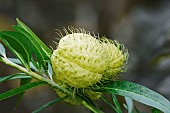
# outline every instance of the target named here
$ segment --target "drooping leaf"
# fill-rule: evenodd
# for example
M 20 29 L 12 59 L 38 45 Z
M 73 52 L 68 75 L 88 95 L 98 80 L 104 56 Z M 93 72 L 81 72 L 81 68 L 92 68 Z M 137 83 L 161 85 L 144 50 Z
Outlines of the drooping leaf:
M 6 54 L 4 46 L 0 43 L 0 55 L 3 55 L 1 56 L 6 57 Z
M 115 82 L 108 86 L 109 87 L 104 87 L 99 90 L 103 91 L 108 92 L 112 94 L 115 94 L 131 98 L 132 99 L 147 105 L 150 106 L 154 107 L 164 112 L 165 113 L 170 113 L 170 104 L 169 100 L 168 100 L 159 94 L 144 86 L 134 83 L 126 81 L 115 81 Z
M 38 82 L 34 82 L 23 85 L 17 88 L 13 89 L 10 90 L 0 94 L 0 100 L 3 100 L 15 95 L 23 92 L 34 87 L 44 84 L 46 84 L 46 82 L 40 81 Z
M 32 112 L 33 113 L 37 113 L 46 108 L 52 105 L 65 99 L 66 98 L 68 97 L 64 97 L 62 98 L 58 98 L 43 105 L 37 109 Z
M 112 99 L 116 107 L 119 112 L 120 113 L 122 113 L 122 111 L 120 107 L 120 105 L 115 95 L 113 93 L 112 95 Z
M 8 76 L 0 77 L 0 83 L 2 83 L 8 80 L 17 79 L 19 79 L 26 78 L 24 79 L 29 78 L 33 78 L 30 76 L 26 75 L 23 73 L 19 73 L 11 75 Z
M 11 31 L 1 31 L 0 34 L 0 38 L 3 42 L 13 53 L 17 58 L 18 56 L 18 59 L 22 62 L 25 67 L 29 68 L 29 64 L 31 56 L 31 42 L 28 40 L 27 39 L 25 36 L 20 33 Z
M 134 107 L 132 99 L 128 97 L 125 97 L 125 99 L 127 106 L 128 113 L 132 113 Z

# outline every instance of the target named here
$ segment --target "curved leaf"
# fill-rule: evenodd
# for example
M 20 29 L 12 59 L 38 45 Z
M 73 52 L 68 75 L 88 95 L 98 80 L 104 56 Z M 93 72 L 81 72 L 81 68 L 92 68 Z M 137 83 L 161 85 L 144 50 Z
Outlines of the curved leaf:
M 44 109 L 52 105 L 65 99 L 66 98 L 67 98 L 67 96 L 62 98 L 58 98 L 43 105 L 31 113 L 35 113 L 39 112 Z
M 12 89 L 3 93 L 0 94 L 0 100 L 3 100 L 15 95 L 23 92 L 34 87 L 44 84 L 46 84 L 46 82 L 40 81 L 39 82 L 35 82 L 26 84 L 14 89 Z
M 31 53 L 35 54 L 37 60 L 39 64 L 40 65 L 35 65 L 36 68 L 39 68 L 39 70 L 42 70 L 42 65 L 46 71 L 47 69 L 48 71 L 47 65 L 47 61 L 51 60 L 50 59 L 51 54 L 52 56 L 52 52 L 37 36 L 32 32 L 33 31 L 29 28 L 17 18 L 16 21 L 17 19 L 17 25 L 12 27 L 18 32 L 22 34 L 26 37 L 27 37 L 27 41 L 28 40 L 31 42 L 32 46 Z M 32 59 L 32 63 L 35 64 L 33 60 Z
M 0 33 L 0 37 L 5 45 L 16 55 L 23 64 L 25 67 L 29 68 L 29 64 L 31 55 L 31 44 L 29 40 L 27 40 L 25 36 L 20 33 L 11 31 L 1 31 Z
M 37 45 L 38 43 L 40 47 L 43 48 L 44 52 L 48 55 L 51 56 L 52 52 L 43 42 L 39 39 L 37 35 L 35 35 L 33 31 L 22 22 L 17 18 L 16 20 L 17 22 L 17 27 L 20 28 L 24 29 L 31 37 L 30 38 L 29 36 L 30 40 L 35 40 L 35 42 Z
M 13 111 L 15 111 L 21 102 L 25 92 L 23 92 L 19 94 L 16 101 Z M 30 82 L 31 82 L 31 78 L 21 78 L 20 81 L 20 86 L 24 85 Z
M 14 29 L 24 35 L 28 41 L 29 40 L 31 43 L 31 47 L 32 47 L 30 51 L 31 51 L 31 53 L 35 54 L 36 58 L 39 63 L 39 64 L 43 64 L 44 61 L 49 60 L 50 57 L 45 53 L 41 47 L 40 43 L 37 42 L 35 37 L 33 37 L 23 29 L 19 27 L 15 26 L 14 25 Z
M 147 105 L 150 106 L 154 107 L 158 109 L 159 109 L 165 113 L 170 113 L 170 104 L 169 100 L 168 100 L 159 94 L 144 86 L 134 83 L 126 81 L 115 81 L 115 82 L 107 87 L 103 87 L 102 90 L 103 91 L 108 92 L 112 94 L 117 94 L 123 96 L 128 97 L 132 99 Z
M 16 79 L 29 78 L 33 78 L 30 76 L 28 76 L 23 73 L 18 73 L 16 74 L 10 75 L 8 76 L 0 77 L 0 83 L 2 83 L 8 80 Z

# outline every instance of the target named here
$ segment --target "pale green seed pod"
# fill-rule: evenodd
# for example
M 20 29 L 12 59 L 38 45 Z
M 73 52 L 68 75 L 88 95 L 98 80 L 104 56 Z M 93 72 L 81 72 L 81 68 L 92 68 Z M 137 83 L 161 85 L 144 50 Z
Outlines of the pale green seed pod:
M 127 59 L 128 53 L 123 53 L 124 50 L 119 49 L 119 45 L 121 48 L 121 46 L 118 42 L 114 42 L 110 40 L 105 38 L 99 39 L 97 39 L 88 34 L 78 33 L 72 33 L 74 34 L 69 34 L 63 37 L 60 41 L 57 49 L 56 50 L 55 49 L 51 58 L 52 64 L 53 69 L 58 80 L 64 81 L 67 84 L 73 87 L 80 88 L 85 88 L 97 83 L 98 82 L 102 79 L 110 78 L 114 78 L 115 75 L 123 71 L 124 65 Z
M 53 55 L 51 56 L 51 60 L 54 73 L 53 76 L 54 82 L 58 83 L 65 88 L 73 88 L 80 89 L 84 88 L 86 89 L 84 93 L 92 100 L 96 100 L 97 99 L 101 96 L 101 92 L 95 92 L 90 90 L 86 90 L 91 86 L 95 85 L 98 83 L 100 84 L 105 82 L 107 80 L 112 80 L 116 78 L 118 73 L 123 72 L 125 69 L 128 57 L 128 52 L 126 48 L 121 44 L 120 45 L 117 41 L 113 41 L 109 39 L 105 38 L 98 38 L 100 37 L 95 38 L 89 34 L 79 32 L 75 33 L 72 32 L 71 34 L 66 33 L 68 34 L 66 36 L 62 37 L 56 50 L 53 51 Z M 61 91 L 56 91 L 60 97 L 62 97 L 66 94 L 59 92 Z M 66 101 L 74 104 L 78 104 L 77 103 L 70 99 L 68 99 Z

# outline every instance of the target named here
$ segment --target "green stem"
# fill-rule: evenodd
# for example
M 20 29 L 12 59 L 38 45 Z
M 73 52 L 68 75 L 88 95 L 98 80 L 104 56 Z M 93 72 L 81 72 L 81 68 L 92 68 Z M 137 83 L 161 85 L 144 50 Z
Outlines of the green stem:
M 89 103 L 88 103 L 78 96 L 77 95 L 73 95 L 73 93 L 62 87 L 57 84 L 49 79 L 43 77 L 36 73 L 26 69 L 27 68 L 25 68 L 10 61 L 6 58 L 2 58 L 2 62 L 9 66 L 13 67 L 33 77 L 36 79 L 38 79 L 38 80 L 46 82 L 51 86 L 56 89 L 57 89 L 62 92 L 68 95 L 73 99 L 78 102 L 85 106 L 85 107 L 89 109 L 95 113 L 102 113 L 104 112 L 100 110 Z

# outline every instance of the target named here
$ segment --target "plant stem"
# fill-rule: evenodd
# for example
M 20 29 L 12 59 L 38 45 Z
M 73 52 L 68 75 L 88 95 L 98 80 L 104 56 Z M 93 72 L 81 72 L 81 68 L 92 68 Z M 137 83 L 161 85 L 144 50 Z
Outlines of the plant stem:
M 73 93 L 62 87 L 57 84 L 51 80 L 43 77 L 36 73 L 31 71 L 32 70 L 29 70 L 23 67 L 12 62 L 6 58 L 2 58 L 1 62 L 5 63 L 7 65 L 15 68 L 33 77 L 38 80 L 46 82 L 51 86 L 56 89 L 57 89 L 62 92 L 70 96 L 71 98 L 85 106 L 85 107 L 89 109 L 95 113 L 102 113 L 104 112 L 100 110 L 89 103 L 88 103 L 84 100 L 78 96 L 77 95 L 73 95 Z

